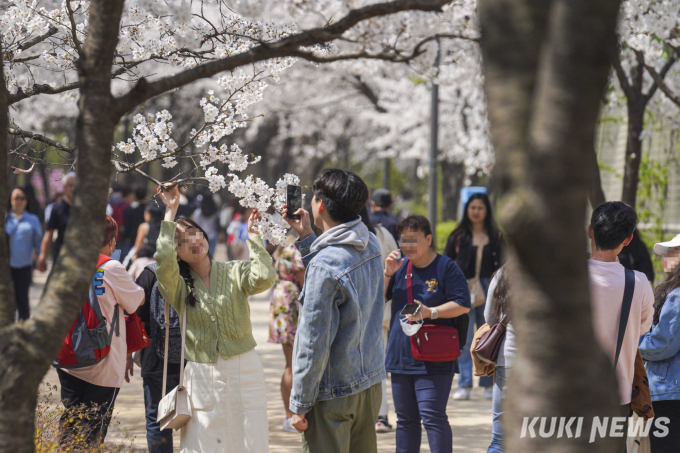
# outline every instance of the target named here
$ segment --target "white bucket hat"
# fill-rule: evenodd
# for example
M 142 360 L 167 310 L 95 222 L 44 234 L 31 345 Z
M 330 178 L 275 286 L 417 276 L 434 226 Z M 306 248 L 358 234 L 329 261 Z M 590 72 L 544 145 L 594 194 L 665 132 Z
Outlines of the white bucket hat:
M 659 255 L 665 255 L 670 248 L 680 247 L 680 233 L 670 240 L 670 241 L 658 243 L 654 245 L 654 252 Z

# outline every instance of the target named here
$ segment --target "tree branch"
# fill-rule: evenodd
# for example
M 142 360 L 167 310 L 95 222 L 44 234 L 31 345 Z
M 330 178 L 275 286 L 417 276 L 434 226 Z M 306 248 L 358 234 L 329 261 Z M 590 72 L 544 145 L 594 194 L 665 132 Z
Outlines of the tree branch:
M 645 64 L 645 67 L 654 81 L 656 86 L 673 102 L 680 107 L 680 96 L 672 91 L 665 82 L 663 76 L 659 73 L 651 66 Z M 662 70 L 666 69 L 666 73 L 668 71 L 666 68 L 668 61 Z M 650 90 L 652 96 L 654 91 Z
M 71 26 L 72 38 L 77 52 L 80 58 L 82 58 L 82 48 L 78 39 L 77 34 L 77 30 L 75 21 L 74 17 L 74 13 L 71 7 L 71 0 L 66 0 L 65 3 L 67 9 L 70 22 Z
M 34 84 L 32 87 L 25 90 L 21 89 L 15 94 L 10 94 L 8 98 L 8 104 L 11 105 L 29 97 L 41 94 L 57 94 L 79 88 L 80 83 L 77 81 L 55 87 L 45 84 Z
M 618 54 L 613 59 L 613 66 L 622 89 L 627 98 L 631 98 L 634 96 L 631 85 L 625 72 L 622 66 Z
M 23 42 L 18 45 L 17 48 L 22 51 L 26 50 L 42 42 L 46 39 L 59 32 L 58 28 L 53 26 L 44 34 Z
M 117 114 L 121 116 L 141 103 L 157 95 L 200 79 L 210 77 L 218 73 L 230 70 L 240 66 L 279 57 L 293 56 L 300 51 L 299 47 L 307 47 L 335 40 L 359 22 L 376 17 L 384 16 L 408 10 L 433 11 L 440 11 L 443 6 L 451 0 L 394 0 L 387 2 L 375 4 L 352 10 L 344 17 L 338 21 L 324 27 L 307 30 L 287 37 L 275 43 L 264 43 L 253 47 L 245 52 L 210 62 L 182 72 L 175 75 L 162 78 L 153 82 L 148 82 L 143 78 L 126 94 L 117 99 Z
M 370 86 L 369 86 L 357 75 L 354 76 L 356 83 L 351 83 L 356 87 L 358 91 L 366 97 L 373 105 L 376 111 L 380 113 L 386 113 L 387 111 L 385 108 L 379 105 L 379 99 L 377 95 Z
M 75 156 L 77 153 L 77 147 L 70 148 L 58 142 L 43 135 L 39 134 L 29 131 L 25 131 L 15 126 L 7 128 L 7 130 L 10 135 L 18 136 L 21 137 L 44 143 L 59 150 L 67 152 Z

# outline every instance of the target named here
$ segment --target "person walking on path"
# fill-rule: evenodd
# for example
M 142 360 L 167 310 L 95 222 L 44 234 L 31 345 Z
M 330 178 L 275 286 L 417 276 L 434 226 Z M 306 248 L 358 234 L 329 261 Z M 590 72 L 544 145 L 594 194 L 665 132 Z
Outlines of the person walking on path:
M 163 318 L 165 306 L 165 301 L 161 295 L 158 288 L 154 262 L 143 269 L 136 280 L 136 284 L 144 290 L 146 303 L 139 307 L 136 312 L 140 319 L 145 325 L 145 329 L 152 343 L 140 351 L 141 375 L 143 382 L 145 408 L 147 445 L 150 453 L 173 453 L 172 429 L 161 430 L 157 420 L 159 403 L 162 398 L 163 376 L 163 359 L 157 353 L 159 346 L 164 347 L 164 338 L 158 318 Z M 179 384 L 180 362 L 172 363 L 170 354 L 166 381 L 168 389 L 173 389 Z M 132 376 L 133 364 L 131 355 L 127 358 L 125 381 L 129 382 L 128 371 Z M 174 336 L 172 340 L 177 349 L 181 349 L 181 339 Z M 170 307 L 170 320 L 178 319 L 177 313 Z M 179 330 L 179 322 L 177 322 L 176 330 Z
M 370 219 L 368 207 L 365 205 L 360 212 L 361 219 L 371 233 L 375 235 L 378 241 L 381 252 L 381 261 L 384 269 L 384 264 L 390 253 L 398 249 L 398 246 L 390 232 L 380 225 L 374 225 Z M 382 383 L 382 400 L 376 425 L 376 433 L 383 433 L 391 432 L 393 428 L 389 421 L 389 401 L 387 393 L 387 377 Z M 386 348 L 388 343 L 390 326 L 391 304 L 391 300 L 385 303 L 383 318 L 383 338 Z
M 5 230 L 9 246 L 9 253 L 11 273 L 15 292 L 16 309 L 19 320 L 26 320 L 30 317 L 29 298 L 29 291 L 32 281 L 34 256 L 40 252 L 42 233 L 39 217 L 27 211 L 28 199 L 24 190 L 20 188 L 14 188 L 10 196 L 10 206 L 5 219 Z
M 53 261 L 55 263 L 64 240 L 64 236 L 70 213 L 70 209 L 73 197 L 73 193 L 75 182 L 76 173 L 70 172 L 64 176 L 63 197 L 61 201 L 54 205 L 49 216 L 49 220 L 46 225 L 45 230 L 46 230 L 42 241 L 40 253 L 35 267 L 41 272 L 45 272 L 47 268 L 46 262 L 48 253 L 52 252 Z M 53 244 L 53 235 L 56 229 L 57 237 Z
M 588 234 L 591 241 L 591 257 L 588 261 L 593 326 L 597 340 L 616 368 L 616 374 L 619 385 L 620 405 L 620 416 L 627 417 L 631 415 L 631 397 L 634 374 L 634 368 L 640 335 L 649 330 L 652 324 L 654 295 L 646 275 L 638 271 L 627 270 L 618 262 L 617 257 L 624 246 L 628 245 L 632 239 L 637 220 L 637 214 L 631 207 L 622 202 L 606 202 L 595 208 L 591 217 L 591 223 L 588 228 Z M 629 278 L 634 287 L 628 318 L 618 357 L 616 357 L 621 316 L 625 289 Z M 621 450 L 625 451 L 625 436 L 622 441 Z
M 293 244 L 278 246 L 274 253 L 274 265 L 277 275 L 277 281 L 271 295 L 269 333 L 269 342 L 282 345 L 285 359 L 285 366 L 281 381 L 281 393 L 286 413 L 283 426 L 283 431 L 290 432 L 298 432 L 292 425 L 292 418 L 293 414 L 290 410 L 289 405 L 293 377 L 292 366 L 292 357 L 294 341 L 299 317 L 299 295 L 304 282 L 305 270 L 300 253 Z
M 399 224 L 401 250 L 406 257 L 399 259 L 399 250 L 391 253 L 386 261 L 384 281 L 385 300 L 392 300 L 391 330 L 386 359 L 386 370 L 391 373 L 393 399 L 397 416 L 396 453 L 419 453 L 421 444 L 421 422 L 425 427 L 431 452 L 436 453 L 452 453 L 452 433 L 446 410 L 454 374 L 459 372 L 458 361 L 434 362 L 416 360 L 413 356 L 410 337 L 402 330 L 400 313 L 409 302 L 407 277 L 411 279 L 413 303 L 420 303 L 419 312 L 414 318 L 407 316 L 408 321 L 426 321 L 424 323 L 458 327 L 456 317 L 470 312 L 470 296 L 466 279 L 457 265 L 448 257 L 440 255 L 433 250 L 431 225 L 425 217 L 412 214 Z M 410 276 L 408 267 L 409 261 L 413 267 Z
M 680 328 L 680 235 L 676 235 L 671 241 L 655 244 L 654 252 L 664 257 L 664 271 L 667 275 L 666 280 L 657 286 L 654 292 L 654 312 L 652 329 L 641 337 L 639 347 L 643 359 L 647 362 L 646 366 L 654 412 L 657 419 L 664 417 L 669 419 L 668 427 L 670 432 L 664 437 L 657 437 L 653 429 L 650 434 L 651 453 L 676 453 L 680 444 L 680 378 L 680 336 L 677 332 Z
M 389 190 L 385 189 L 377 189 L 373 191 L 371 198 L 371 204 L 373 212 L 371 216 L 371 222 L 375 225 L 380 225 L 391 233 L 395 241 L 399 241 L 399 234 L 397 230 L 397 222 L 390 214 L 394 204 L 392 196 Z
M 492 441 L 486 453 L 504 453 L 504 449 L 502 416 L 503 412 L 502 403 L 505 399 L 509 377 L 516 353 L 516 340 L 512 321 L 507 321 L 505 336 L 501 343 L 495 368 L 492 413 L 493 420 L 492 427 Z M 512 301 L 509 277 L 505 265 L 494 276 L 490 282 L 485 310 L 485 318 L 489 326 L 497 324 L 510 315 Z
M 107 260 L 97 268 L 97 277 L 95 281 L 99 284 L 96 297 L 107 326 L 111 326 L 111 340 L 109 353 L 99 362 L 90 366 L 72 368 L 57 366 L 57 373 L 60 381 L 62 402 L 67 409 L 62 415 L 63 434 L 60 442 L 62 446 L 73 446 L 73 443 L 79 444 L 82 438 L 91 447 L 97 447 L 103 443 L 110 423 L 116 398 L 124 379 L 127 352 L 126 327 L 124 312 L 133 313 L 145 301 L 143 289 L 136 285 L 119 261 L 108 258 L 116 248 L 116 237 L 118 233 L 118 226 L 112 217 L 107 216 L 106 221 L 104 242 L 100 252 L 100 261 Z M 82 404 L 89 413 L 79 419 Z M 112 326 L 117 326 L 115 332 Z
M 303 436 L 303 451 L 313 453 L 345 453 L 349 452 L 378 453 L 375 426 L 381 402 L 381 382 L 385 377 L 382 325 L 384 304 L 381 280 L 383 271 L 379 244 L 360 219 L 359 212 L 368 199 L 368 190 L 361 178 L 350 172 L 337 169 L 326 169 L 314 180 L 311 207 L 315 226 L 324 233 L 318 237 L 313 233 L 309 212 L 302 209 L 290 214 L 301 215 L 299 220 L 288 219 L 288 212 L 284 207 L 284 217 L 301 238 L 296 243 L 306 267 L 305 284 L 300 298 L 301 308 L 293 355 L 293 384 L 289 408 L 294 414 L 292 424 Z
M 184 453 L 203 452 L 263 453 L 268 451 L 268 432 L 267 405 L 263 367 L 254 348 L 256 344 L 253 337 L 248 297 L 265 291 L 272 287 L 276 276 L 271 259 L 253 225 L 262 216 L 254 209 L 248 219 L 250 261 L 216 262 L 209 253 L 208 235 L 193 221 L 185 217 L 175 218 L 180 201 L 180 192 L 175 187 L 159 190 L 159 196 L 166 206 L 165 219 L 162 223 L 156 251 L 156 275 L 161 295 L 170 303 L 177 313 L 182 313 L 186 303 L 186 364 L 184 382 L 191 400 L 192 418 L 181 430 L 180 448 Z
M 475 331 L 485 323 L 484 312 L 487 291 L 491 276 L 503 265 L 505 243 L 503 236 L 494 220 L 488 195 L 482 193 L 472 194 L 466 205 L 461 222 L 449 237 L 443 254 L 456 262 L 468 281 L 472 300 L 472 308 L 469 315 L 469 327 L 467 331 L 467 344 L 471 344 Z M 459 359 L 460 372 L 458 388 L 453 397 L 454 400 L 469 400 L 473 383 L 472 376 L 472 360 L 469 348 L 464 348 Z M 484 388 L 484 399 L 492 399 L 493 391 L 493 377 L 480 377 L 479 385 Z

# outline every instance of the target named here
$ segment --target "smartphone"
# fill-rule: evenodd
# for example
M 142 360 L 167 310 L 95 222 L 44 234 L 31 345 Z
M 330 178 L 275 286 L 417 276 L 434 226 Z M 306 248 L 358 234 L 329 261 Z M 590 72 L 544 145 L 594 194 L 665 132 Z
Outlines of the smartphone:
M 293 214 L 302 208 L 302 189 L 300 186 L 288 185 L 287 188 L 286 200 L 287 210 L 287 218 L 294 220 L 298 220 L 301 218 L 300 215 Z
M 121 251 L 120 249 L 116 249 L 110 256 L 110 258 L 112 258 L 114 260 L 120 261 Z
M 421 307 L 421 303 L 415 303 L 411 304 L 408 304 L 404 307 L 400 313 L 401 316 L 411 315 L 415 316 L 419 311 Z

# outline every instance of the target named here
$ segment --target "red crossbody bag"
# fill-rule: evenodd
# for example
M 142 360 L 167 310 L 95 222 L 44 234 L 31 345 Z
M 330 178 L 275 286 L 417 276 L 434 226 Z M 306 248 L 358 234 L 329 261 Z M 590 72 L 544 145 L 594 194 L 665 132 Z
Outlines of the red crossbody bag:
M 135 312 L 125 317 L 126 327 L 126 332 L 127 354 L 141 350 L 150 344 L 150 339 L 145 330 L 142 321 Z
M 417 360 L 429 362 L 446 362 L 456 360 L 460 355 L 460 346 L 457 329 L 450 326 L 431 324 L 424 324 L 416 334 L 410 337 L 412 353 L 414 358 Z M 407 273 L 406 280 L 408 304 L 414 304 L 413 293 L 413 285 L 412 281 L 413 273 L 412 263 L 409 261 L 407 265 Z

